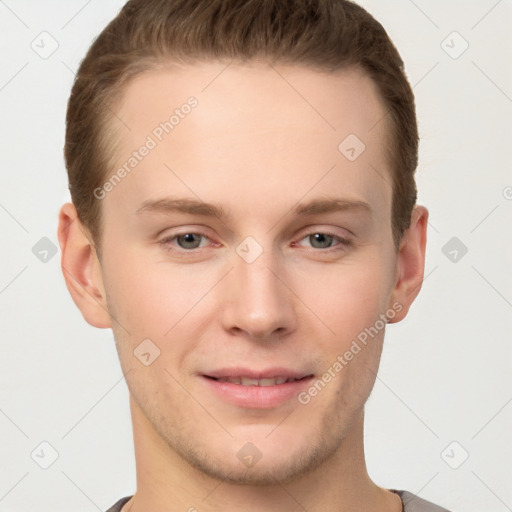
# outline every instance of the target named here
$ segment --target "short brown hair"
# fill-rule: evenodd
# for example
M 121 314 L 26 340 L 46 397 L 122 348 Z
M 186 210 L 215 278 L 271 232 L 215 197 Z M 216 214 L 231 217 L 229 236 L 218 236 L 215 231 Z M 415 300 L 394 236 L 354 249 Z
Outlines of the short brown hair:
M 325 71 L 333 71 L 357 65 L 374 81 L 387 114 L 386 122 L 389 127 L 388 160 L 393 190 L 392 201 L 392 233 L 396 250 L 404 232 L 408 228 L 417 193 L 414 177 L 418 159 L 418 135 L 413 92 L 405 75 L 403 61 L 381 24 L 359 5 L 347 0 L 129 0 L 118 14 L 96 38 L 80 66 L 69 98 L 66 121 L 65 158 L 71 195 L 81 221 L 89 230 L 96 245 L 101 245 L 101 201 L 95 197 L 94 190 L 101 185 L 112 168 L 113 151 L 108 131 L 116 103 L 130 79 L 143 72 L 160 67 L 172 61 L 190 63 L 196 60 L 238 60 L 263 59 L 270 63 L 297 64 Z

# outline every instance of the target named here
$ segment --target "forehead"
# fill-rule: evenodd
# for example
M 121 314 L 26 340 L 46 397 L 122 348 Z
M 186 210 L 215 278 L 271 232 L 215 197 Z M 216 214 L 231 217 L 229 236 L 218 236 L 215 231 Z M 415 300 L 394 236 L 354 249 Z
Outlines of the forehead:
M 264 195 L 269 203 L 297 202 L 299 195 L 339 191 L 340 195 L 351 195 L 353 199 L 367 201 L 384 211 L 390 208 L 389 172 L 386 155 L 387 127 L 385 112 L 373 81 L 357 68 L 328 73 L 299 66 L 280 66 L 254 62 L 247 64 L 209 62 L 187 66 L 173 66 L 147 72 L 135 78 L 127 87 L 116 110 L 120 123 L 114 119 L 111 132 L 117 140 L 113 173 L 144 145 L 151 145 L 151 150 L 131 168 L 129 174 L 110 196 L 132 211 L 142 201 L 167 192 L 196 198 L 206 196 L 213 201 L 238 203 L 241 208 L 255 205 L 256 198 Z
M 297 127 L 298 121 L 303 122 L 296 134 L 314 135 L 336 134 L 335 139 L 343 136 L 347 130 L 357 133 L 361 139 L 370 141 L 376 122 L 381 130 L 386 123 L 378 123 L 386 114 L 380 100 L 376 84 L 359 68 L 353 67 L 333 72 L 322 72 L 296 65 L 281 66 L 255 61 L 243 64 L 208 62 L 185 66 L 170 63 L 163 68 L 146 72 L 134 78 L 123 91 L 117 114 L 124 123 L 125 130 L 117 130 L 126 142 L 137 143 L 130 137 L 138 133 L 129 133 L 134 129 L 149 132 L 155 127 L 155 123 L 165 121 L 191 97 L 196 97 L 201 108 L 196 109 L 191 121 L 184 123 L 180 130 L 210 129 L 209 137 L 228 138 L 264 127 L 269 131 L 279 132 L 282 128 Z M 246 123 L 249 115 L 252 123 Z

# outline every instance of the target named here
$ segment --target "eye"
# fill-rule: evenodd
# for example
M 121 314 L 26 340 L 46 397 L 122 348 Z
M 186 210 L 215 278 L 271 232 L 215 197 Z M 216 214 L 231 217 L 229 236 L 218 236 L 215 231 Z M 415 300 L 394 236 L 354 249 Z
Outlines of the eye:
M 160 243 L 165 246 L 172 251 L 177 246 L 171 243 L 175 241 L 179 249 L 190 250 L 197 249 L 201 247 L 201 239 L 210 240 L 206 236 L 200 233 L 192 232 L 188 232 L 184 233 L 179 233 L 170 237 L 163 239 Z
M 211 240 L 204 234 L 197 232 L 181 232 L 163 239 L 159 242 L 165 249 L 171 252 L 173 251 L 192 252 L 197 249 L 207 246 Z M 351 240 L 331 233 L 320 231 L 316 231 L 308 234 L 302 237 L 297 244 L 302 245 L 300 242 L 307 240 L 312 248 L 320 251 L 327 252 L 341 250 L 348 247 L 352 244 Z
M 352 242 L 348 239 L 338 236 L 334 234 L 323 232 L 315 232 L 307 235 L 301 239 L 301 241 L 307 239 L 313 248 L 322 250 L 329 249 L 336 250 L 341 248 L 350 246 Z M 336 247 L 335 243 L 337 240 L 339 243 Z

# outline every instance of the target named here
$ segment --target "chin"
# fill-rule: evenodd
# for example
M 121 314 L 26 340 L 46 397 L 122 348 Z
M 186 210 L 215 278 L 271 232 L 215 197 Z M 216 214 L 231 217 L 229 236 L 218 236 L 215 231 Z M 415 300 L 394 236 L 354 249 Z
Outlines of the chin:
M 257 435 L 235 439 L 222 443 L 217 443 L 215 448 L 203 444 L 201 447 L 181 444 L 178 449 L 182 458 L 195 468 L 212 478 L 224 482 L 241 485 L 265 486 L 292 483 L 321 465 L 335 453 L 338 443 L 335 439 L 320 439 L 314 440 L 307 436 L 287 435 L 276 435 L 273 440 L 274 433 L 267 437 L 270 431 L 266 428 Z
M 300 458 L 290 457 L 284 460 L 272 457 L 272 460 L 263 461 L 263 458 L 251 467 L 244 467 L 243 463 L 237 461 L 232 464 L 228 464 L 225 462 L 218 464 L 212 464 L 210 460 L 195 461 L 194 466 L 202 472 L 210 477 L 223 482 L 240 485 L 267 486 L 291 483 L 298 480 L 305 474 L 311 471 L 316 464 L 312 464 L 311 460 L 306 461 Z

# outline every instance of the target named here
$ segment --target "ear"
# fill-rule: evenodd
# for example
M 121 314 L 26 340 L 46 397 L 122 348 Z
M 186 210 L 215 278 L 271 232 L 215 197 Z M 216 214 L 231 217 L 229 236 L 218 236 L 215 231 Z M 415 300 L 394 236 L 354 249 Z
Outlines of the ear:
M 71 203 L 65 203 L 59 213 L 58 237 L 61 250 L 61 267 L 67 287 L 75 303 L 81 312 L 84 318 L 90 325 L 101 328 L 111 328 L 111 321 L 107 306 L 100 264 L 95 247 L 87 230 L 83 225 L 78 217 L 75 206 Z
M 424 206 L 415 206 L 411 216 L 411 222 L 409 228 L 405 231 L 400 244 L 397 256 L 395 285 L 389 305 L 399 303 L 402 307 L 388 323 L 395 323 L 401 321 L 407 314 L 411 305 L 418 294 L 421 288 L 424 276 L 424 271 L 426 244 L 428 218 L 429 212 Z

